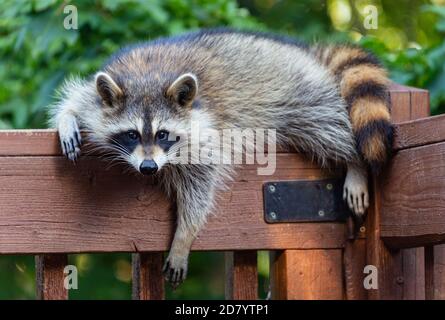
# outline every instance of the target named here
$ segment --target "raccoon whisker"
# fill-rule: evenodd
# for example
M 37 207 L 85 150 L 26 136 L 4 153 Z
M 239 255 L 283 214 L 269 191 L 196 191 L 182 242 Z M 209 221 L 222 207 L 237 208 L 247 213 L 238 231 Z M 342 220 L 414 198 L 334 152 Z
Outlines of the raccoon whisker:
M 130 153 L 126 150 L 124 146 L 121 145 L 118 141 L 113 138 L 111 138 L 111 140 L 113 143 L 114 144 L 108 147 L 113 148 L 115 148 L 123 153 L 128 154 L 126 155 L 130 155 Z

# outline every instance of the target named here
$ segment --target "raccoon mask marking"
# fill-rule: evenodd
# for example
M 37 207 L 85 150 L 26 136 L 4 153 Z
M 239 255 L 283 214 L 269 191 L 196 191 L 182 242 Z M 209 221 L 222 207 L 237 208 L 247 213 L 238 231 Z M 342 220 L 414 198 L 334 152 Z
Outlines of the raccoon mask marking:
M 106 137 L 108 144 L 116 153 L 119 158 L 127 162 L 142 174 L 149 175 L 156 173 L 168 162 L 168 152 L 185 134 L 185 130 L 177 130 L 178 127 L 186 127 L 178 125 L 185 120 L 177 120 L 172 127 L 173 118 L 169 116 L 168 121 L 162 121 L 169 109 L 175 107 L 190 109 L 198 90 L 198 82 L 196 76 L 190 73 L 182 74 L 172 82 L 165 91 L 163 99 L 152 99 L 148 101 L 163 101 L 163 107 L 156 106 L 158 113 L 152 111 L 153 107 L 143 99 L 138 99 L 138 102 L 133 105 L 125 100 L 125 88 L 119 86 L 109 74 L 100 71 L 95 77 L 96 89 L 102 101 L 102 107 L 105 115 L 118 125 L 110 125 Z

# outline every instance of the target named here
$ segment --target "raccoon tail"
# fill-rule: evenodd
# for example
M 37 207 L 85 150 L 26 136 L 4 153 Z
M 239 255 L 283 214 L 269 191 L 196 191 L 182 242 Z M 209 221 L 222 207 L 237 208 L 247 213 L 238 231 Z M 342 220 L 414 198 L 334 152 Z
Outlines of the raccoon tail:
M 386 71 L 373 55 L 357 47 L 340 45 L 342 46 L 315 47 L 311 49 L 319 61 L 323 63 L 330 71 L 339 85 L 341 94 L 347 104 L 353 130 L 357 144 L 357 148 L 363 159 L 370 167 L 374 174 L 378 174 L 389 158 L 393 139 L 393 127 L 391 123 L 390 112 L 391 107 L 388 88 L 389 82 Z

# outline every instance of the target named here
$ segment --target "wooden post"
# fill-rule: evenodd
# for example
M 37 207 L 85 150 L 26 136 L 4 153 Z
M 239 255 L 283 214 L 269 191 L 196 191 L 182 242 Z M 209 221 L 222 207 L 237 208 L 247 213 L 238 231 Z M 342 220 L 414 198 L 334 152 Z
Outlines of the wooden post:
M 385 245 L 381 239 L 380 230 L 380 207 L 381 195 L 379 186 L 374 179 L 373 184 L 373 192 L 371 205 L 368 211 L 368 215 L 366 224 L 367 234 L 367 264 L 375 267 L 377 271 L 378 289 L 373 288 L 368 290 L 368 299 L 377 300 L 383 299 L 388 300 L 402 299 L 403 295 L 403 284 L 405 280 L 403 276 L 403 262 L 400 250 L 390 251 Z
M 165 295 L 164 288 L 164 278 L 162 273 L 163 259 L 163 252 L 154 252 L 150 253 L 136 253 L 132 254 L 132 300 L 163 300 Z
M 368 290 L 368 299 L 423 299 L 425 295 L 425 288 L 422 284 L 424 281 L 424 269 L 422 266 L 424 261 L 423 248 L 418 248 L 399 250 L 397 249 L 391 250 L 386 247 L 381 238 L 381 230 L 380 226 L 381 220 L 381 216 L 380 206 L 382 197 L 380 181 L 374 181 L 373 186 L 374 191 L 373 202 L 368 212 L 367 225 L 367 264 L 376 266 L 378 271 L 379 287 L 377 290 Z M 404 87 L 395 85 L 391 91 L 391 97 L 392 107 L 391 114 L 393 122 L 397 123 L 429 116 L 429 93 L 425 90 Z
M 38 300 L 64 300 L 68 299 L 68 290 L 65 289 L 64 284 L 64 269 L 68 264 L 67 254 L 45 254 L 43 255 L 39 255 L 35 257 L 36 269 L 36 295 Z
M 233 300 L 254 300 L 258 299 L 258 283 L 257 260 L 257 251 L 253 250 L 248 251 L 236 251 L 226 252 L 225 257 L 226 268 L 225 275 L 226 273 L 225 290 L 226 299 Z

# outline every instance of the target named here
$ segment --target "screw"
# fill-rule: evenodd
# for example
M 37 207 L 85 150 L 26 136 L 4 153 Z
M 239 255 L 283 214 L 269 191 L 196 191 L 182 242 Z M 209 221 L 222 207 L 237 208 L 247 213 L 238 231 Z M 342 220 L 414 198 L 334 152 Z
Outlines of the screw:
M 404 278 L 401 276 L 397 277 L 396 280 L 397 284 L 403 284 L 404 282 Z
M 366 228 L 363 226 L 360 227 L 360 232 L 363 233 L 366 231 Z
M 273 193 L 277 190 L 276 189 L 274 185 L 270 185 L 269 187 L 269 191 L 272 193 Z
M 326 214 L 325 213 L 324 210 L 319 210 L 318 215 L 322 217 Z
M 277 218 L 277 214 L 274 212 L 270 212 L 269 214 L 272 219 L 275 220 Z
M 332 190 L 333 189 L 333 185 L 330 183 L 329 182 L 326 186 L 327 190 Z

